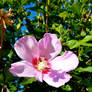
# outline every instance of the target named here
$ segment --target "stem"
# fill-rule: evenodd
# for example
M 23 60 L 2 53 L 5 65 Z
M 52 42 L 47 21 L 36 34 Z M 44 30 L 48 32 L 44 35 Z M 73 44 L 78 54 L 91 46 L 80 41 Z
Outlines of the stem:
M 47 8 L 46 15 L 46 32 L 48 32 L 48 10 L 49 4 L 49 0 L 47 0 L 46 4 Z
M 45 19 L 45 14 L 42 15 L 43 25 L 45 24 L 45 20 L 44 17 Z M 44 26 L 42 26 L 43 28 L 44 30 Z
M 86 19 L 85 17 L 85 21 L 86 23 L 89 17 L 92 12 L 92 10 L 90 10 L 89 13 L 88 12 Z M 81 31 L 82 32 L 86 29 L 83 27 Z M 84 16 L 82 15 L 81 21 L 82 21 Z
M 48 15 L 46 15 L 46 32 L 48 32 Z
M 38 13 L 38 27 L 40 27 L 40 13 Z M 40 7 L 40 0 L 38 2 L 38 7 Z
M 82 12 L 81 23 L 83 21 L 84 15 L 85 14 L 83 14 L 85 10 L 84 8 Z
M 76 75 L 72 74 L 71 73 L 72 77 L 73 77 L 77 79 L 78 80 L 82 80 L 82 78 Z
M 59 6 L 59 12 L 61 10 L 61 6 Z M 62 0 L 60 0 L 59 3 L 60 5 L 62 2 Z
M 88 12 L 86 19 L 85 17 L 85 21 L 86 23 L 92 11 L 91 9 L 89 12 L 89 14 Z
M 2 51 L 3 46 L 3 42 L 4 36 L 5 28 L 2 28 L 1 33 L 1 43 L 0 50 L 0 54 L 1 58 L 0 56 L 2 69 L 3 77 L 3 85 L 4 83 L 3 87 L 5 84 L 5 73 L 4 68 L 3 55 L 3 49 Z
M 78 52 L 78 57 L 80 60 L 80 47 L 79 45 Z

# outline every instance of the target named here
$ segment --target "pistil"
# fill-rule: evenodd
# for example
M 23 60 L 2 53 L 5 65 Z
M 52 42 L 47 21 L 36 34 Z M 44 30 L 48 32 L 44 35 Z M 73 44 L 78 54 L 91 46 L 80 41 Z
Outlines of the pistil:
M 39 71 L 43 73 L 48 73 L 50 69 L 50 65 L 44 57 L 41 57 L 38 59 L 35 58 L 35 60 L 34 58 L 32 62 L 34 67 Z

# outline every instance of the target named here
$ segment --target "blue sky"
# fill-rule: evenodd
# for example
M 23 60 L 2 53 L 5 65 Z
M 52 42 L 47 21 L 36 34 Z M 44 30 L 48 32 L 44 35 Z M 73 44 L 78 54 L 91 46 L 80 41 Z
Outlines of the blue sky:
M 25 11 L 28 12 L 29 12 L 33 15 L 31 15 L 27 17 L 31 20 L 34 20 L 34 18 L 37 14 L 37 12 L 29 9 L 27 8 L 31 8 L 37 5 L 35 4 L 37 3 L 31 3 L 28 5 L 24 5 L 23 8 L 28 10 Z
M 36 15 L 37 17 L 37 13 L 38 12 L 28 9 L 33 7 L 36 6 L 36 3 L 31 3 L 28 5 L 24 5 L 23 8 L 26 9 L 26 12 L 30 12 L 30 16 L 27 17 L 31 20 L 34 20 L 35 18 Z M 25 26 L 23 26 L 21 27 L 22 33 L 28 32 Z M 25 18 L 23 21 L 24 24 L 26 24 Z M 40 16 L 42 16 L 42 13 L 40 13 Z
M 30 16 L 27 17 L 31 20 L 34 20 L 36 15 L 38 14 L 36 13 L 38 12 L 28 9 L 33 7 L 37 4 L 35 3 L 31 3 L 28 5 L 24 5 L 23 8 L 26 9 L 26 12 L 30 12 Z M 21 27 L 22 33 L 28 32 L 25 26 L 23 26 Z M 24 24 L 26 24 L 25 18 L 23 21 Z

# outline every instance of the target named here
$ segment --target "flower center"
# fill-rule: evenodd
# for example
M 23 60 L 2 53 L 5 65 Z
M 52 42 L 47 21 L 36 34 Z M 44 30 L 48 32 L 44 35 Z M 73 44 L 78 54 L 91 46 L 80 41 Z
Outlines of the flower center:
M 33 66 L 39 71 L 43 73 L 48 73 L 50 68 L 50 63 L 48 62 L 47 61 L 44 57 L 40 57 L 39 59 L 36 58 L 32 60 Z

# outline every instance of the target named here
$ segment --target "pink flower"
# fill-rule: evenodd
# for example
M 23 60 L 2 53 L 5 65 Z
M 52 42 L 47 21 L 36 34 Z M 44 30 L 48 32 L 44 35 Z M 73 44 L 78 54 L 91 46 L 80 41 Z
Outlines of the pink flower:
M 21 38 L 15 43 L 14 48 L 17 54 L 22 60 L 22 61 L 15 63 L 12 64 L 10 69 L 8 70 L 14 75 L 20 77 L 36 77 L 37 80 L 41 82 L 43 82 L 43 80 L 48 84 L 54 87 L 58 87 L 57 88 L 63 85 L 70 80 L 71 76 L 66 72 L 68 72 L 75 69 L 78 65 L 79 61 L 78 62 L 78 57 L 72 52 L 71 51 L 67 51 L 61 56 L 57 56 L 61 51 L 62 48 L 60 40 L 57 38 L 55 34 L 46 33 L 42 39 L 38 42 L 37 41 L 34 37 L 30 36 L 27 35 Z

